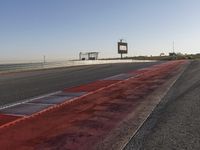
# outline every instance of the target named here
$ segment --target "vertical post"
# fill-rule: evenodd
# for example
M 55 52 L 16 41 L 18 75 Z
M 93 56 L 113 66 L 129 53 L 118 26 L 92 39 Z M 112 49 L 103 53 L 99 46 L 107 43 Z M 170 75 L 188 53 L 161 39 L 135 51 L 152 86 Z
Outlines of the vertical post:
M 88 54 L 88 60 L 90 60 L 90 51 Z
M 96 60 L 98 60 L 98 51 L 96 54 Z
M 123 39 L 120 39 L 121 44 L 123 41 Z M 122 54 L 123 55 L 121 52 L 121 59 L 123 58 Z
M 46 58 L 44 54 L 43 58 L 43 62 L 45 65 L 46 61 Z
M 80 51 L 79 56 L 79 60 L 81 60 L 81 57 L 82 53 Z

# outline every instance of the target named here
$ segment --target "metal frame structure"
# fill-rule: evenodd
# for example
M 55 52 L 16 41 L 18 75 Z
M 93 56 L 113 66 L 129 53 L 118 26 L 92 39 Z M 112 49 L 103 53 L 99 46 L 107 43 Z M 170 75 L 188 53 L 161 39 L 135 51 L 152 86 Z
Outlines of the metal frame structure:
M 79 60 L 97 60 L 98 58 L 99 52 L 84 52 L 86 53 L 80 52 L 79 55 Z

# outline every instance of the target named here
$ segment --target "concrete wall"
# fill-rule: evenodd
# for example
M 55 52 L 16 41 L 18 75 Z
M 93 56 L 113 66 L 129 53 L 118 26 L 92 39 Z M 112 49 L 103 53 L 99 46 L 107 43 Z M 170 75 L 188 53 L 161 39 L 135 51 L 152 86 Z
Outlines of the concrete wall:
M 74 66 L 88 65 L 103 64 L 120 63 L 127 63 L 150 62 L 154 62 L 156 61 L 148 60 L 137 60 L 127 59 L 125 60 L 92 60 L 74 61 L 66 61 L 54 62 L 40 63 L 36 63 L 18 64 L 14 64 L 0 65 L 0 73 L 13 72 L 23 71 L 30 70 L 42 69 L 55 68 L 63 67 Z

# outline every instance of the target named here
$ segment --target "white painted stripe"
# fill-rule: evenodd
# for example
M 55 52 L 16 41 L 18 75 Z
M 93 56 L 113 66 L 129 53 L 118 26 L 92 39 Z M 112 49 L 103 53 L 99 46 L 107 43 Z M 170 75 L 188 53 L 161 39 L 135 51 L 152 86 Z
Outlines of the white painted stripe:
M 44 105 L 51 106 L 55 104 L 51 104 L 41 103 L 33 103 L 29 102 L 24 104 L 35 105 Z
M 18 105 L 30 102 L 35 100 L 44 98 L 57 94 L 61 93 L 63 91 L 56 91 L 58 92 L 54 92 L 47 94 L 37 97 L 33 98 L 20 101 L 16 103 L 5 105 L 0 107 L 0 111 L 1 110 L 12 107 Z
M 5 114 L 2 115 L 14 116 L 23 117 L 29 116 L 27 115 L 17 114 L 7 113 Z

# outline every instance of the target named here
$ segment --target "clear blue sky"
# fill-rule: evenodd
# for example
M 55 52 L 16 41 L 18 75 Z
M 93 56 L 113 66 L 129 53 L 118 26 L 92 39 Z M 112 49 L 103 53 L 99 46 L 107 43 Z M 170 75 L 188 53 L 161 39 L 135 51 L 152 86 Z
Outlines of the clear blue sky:
M 43 54 L 49 59 L 62 59 L 77 58 L 80 51 L 99 51 L 102 57 L 114 57 L 118 56 L 116 43 L 120 38 L 124 38 L 129 44 L 129 56 L 138 55 L 158 55 L 162 52 L 167 53 L 172 50 L 172 41 L 175 40 L 175 47 L 176 51 L 184 53 L 200 53 L 200 1 L 198 0 L 0 0 L 0 60 L 23 60 L 42 59 Z

